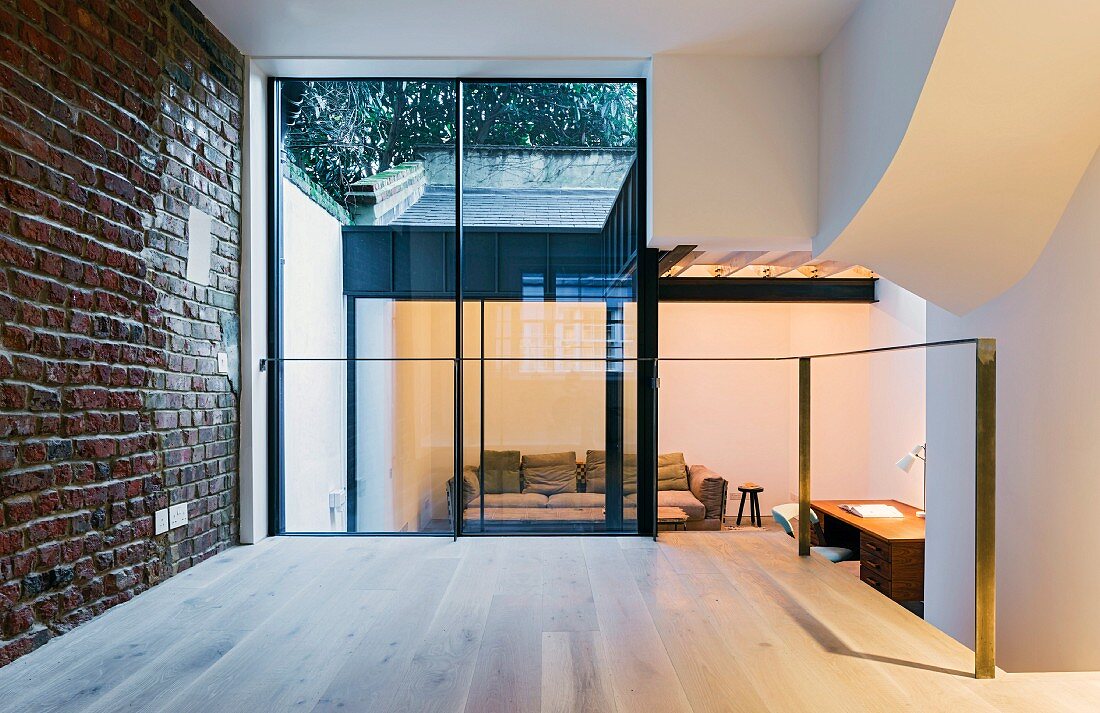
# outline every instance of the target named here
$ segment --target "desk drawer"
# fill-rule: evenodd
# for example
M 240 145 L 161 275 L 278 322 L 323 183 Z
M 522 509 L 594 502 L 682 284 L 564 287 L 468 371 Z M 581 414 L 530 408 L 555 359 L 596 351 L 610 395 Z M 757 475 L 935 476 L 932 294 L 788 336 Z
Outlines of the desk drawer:
M 861 574 L 864 572 L 870 572 L 887 581 L 892 580 L 892 566 L 890 562 L 876 556 L 865 550 L 861 554 Z
M 860 542 L 861 552 L 878 558 L 888 564 L 891 562 L 891 547 L 889 543 L 872 536 L 864 532 L 860 532 Z
M 871 586 L 887 597 L 891 597 L 891 584 L 889 580 L 861 565 L 861 573 L 860 577 L 863 582 Z

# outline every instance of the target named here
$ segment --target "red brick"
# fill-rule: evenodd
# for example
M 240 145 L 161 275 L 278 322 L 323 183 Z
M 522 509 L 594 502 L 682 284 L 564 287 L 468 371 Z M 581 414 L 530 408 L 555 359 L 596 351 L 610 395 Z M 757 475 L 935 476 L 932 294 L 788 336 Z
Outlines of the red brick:
M 29 521 L 35 517 L 35 507 L 33 499 L 28 496 L 23 496 L 10 499 L 4 503 L 4 513 L 6 522 L 10 525 Z
M 11 637 L 26 631 L 31 627 L 34 621 L 33 614 L 29 606 L 20 606 L 10 611 L 4 616 L 2 624 L 2 631 L 6 636 Z
M 218 237 L 237 245 L 239 192 L 230 177 L 240 174 L 240 113 L 243 71 L 239 54 L 188 6 L 185 29 L 171 9 L 177 0 L 85 0 L 78 2 L 15 0 L 0 8 L 0 266 L 0 453 L 0 597 L 13 594 L 0 609 L 0 666 L 42 644 L 51 634 L 63 631 L 226 548 L 235 539 L 235 400 L 224 377 L 214 377 L 208 365 L 220 345 L 219 307 L 176 272 L 179 258 L 186 256 L 186 216 L 191 200 L 230 225 Z M 191 524 L 171 546 L 153 535 L 152 511 L 168 504 L 193 499 Z M 236 247 L 215 257 L 215 269 L 233 292 L 238 272 Z M 164 71 L 169 62 L 195 67 L 191 94 Z M 185 114 L 206 127 L 184 137 L 175 123 Z M 212 147 L 193 142 L 201 134 Z

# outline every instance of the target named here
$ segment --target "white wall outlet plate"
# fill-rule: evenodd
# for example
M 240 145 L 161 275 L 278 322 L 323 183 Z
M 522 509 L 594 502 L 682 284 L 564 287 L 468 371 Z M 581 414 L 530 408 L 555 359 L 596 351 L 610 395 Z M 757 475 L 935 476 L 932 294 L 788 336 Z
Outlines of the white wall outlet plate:
M 174 505 L 169 508 L 169 528 L 173 529 L 180 526 L 186 525 L 188 521 L 187 504 L 182 502 L 181 504 Z
M 229 374 L 228 360 L 228 356 L 226 352 L 217 352 L 217 373 L 225 375 Z
M 169 524 L 169 508 L 165 508 L 155 511 L 155 534 L 158 535 L 165 533 L 170 529 Z

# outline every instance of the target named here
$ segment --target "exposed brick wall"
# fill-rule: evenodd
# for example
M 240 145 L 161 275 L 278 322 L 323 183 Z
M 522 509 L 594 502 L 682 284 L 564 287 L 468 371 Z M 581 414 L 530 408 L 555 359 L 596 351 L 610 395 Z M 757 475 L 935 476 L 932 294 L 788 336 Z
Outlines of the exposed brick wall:
M 216 352 L 236 353 L 239 253 L 240 143 L 243 66 L 239 53 L 185 0 L 0 0 L 0 665 L 238 541 L 236 384 L 217 372 Z M 191 205 L 215 217 L 209 288 L 186 281 L 187 219 Z M 190 526 L 154 537 L 153 510 L 188 501 Z

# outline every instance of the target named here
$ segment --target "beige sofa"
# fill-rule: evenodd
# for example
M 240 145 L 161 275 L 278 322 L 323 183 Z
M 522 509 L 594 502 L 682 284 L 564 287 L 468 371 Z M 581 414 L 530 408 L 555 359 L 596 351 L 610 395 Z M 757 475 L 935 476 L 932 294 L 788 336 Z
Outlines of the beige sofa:
M 584 461 L 577 461 L 573 452 L 549 454 L 520 455 L 518 451 L 485 451 L 486 471 L 484 505 L 480 496 L 481 483 L 478 468 L 466 465 L 463 475 L 463 530 L 469 532 L 517 530 L 539 531 L 595 532 L 604 530 L 606 499 L 604 488 L 604 451 L 588 451 Z M 686 465 L 682 453 L 660 455 L 658 466 L 658 507 L 679 507 L 688 515 L 687 530 L 720 530 L 725 512 L 728 481 L 702 465 Z M 624 464 L 623 520 L 627 530 L 637 517 L 636 469 L 629 461 Z

